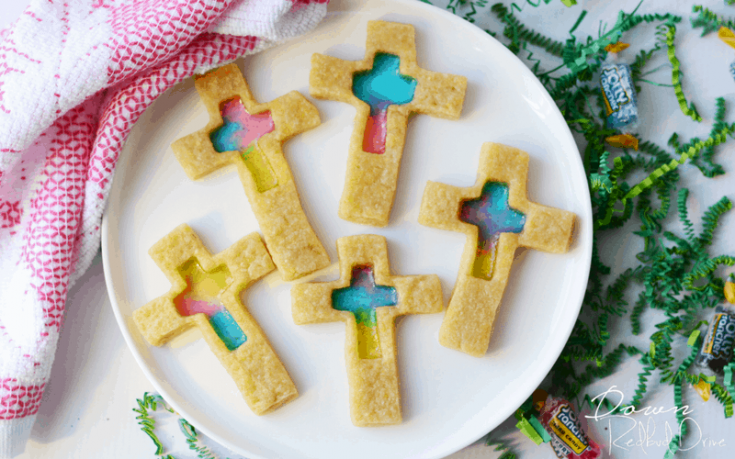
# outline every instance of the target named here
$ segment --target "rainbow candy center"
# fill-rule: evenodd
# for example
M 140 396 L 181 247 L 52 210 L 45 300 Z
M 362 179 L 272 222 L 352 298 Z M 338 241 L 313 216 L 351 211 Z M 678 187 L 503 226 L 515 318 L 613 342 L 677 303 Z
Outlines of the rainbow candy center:
M 203 271 L 196 259 L 191 259 L 179 268 L 180 273 L 186 281 L 187 287 L 175 301 L 176 308 L 182 316 L 189 316 L 195 314 L 202 313 L 206 315 L 215 332 L 229 350 L 233 351 L 247 341 L 247 337 L 230 313 L 222 304 L 218 297 L 227 287 L 231 279 L 230 273 L 227 267 L 223 265 L 209 272 Z
M 239 97 L 224 101 L 221 105 L 221 112 L 223 120 L 223 125 L 212 132 L 210 136 L 214 149 L 218 152 L 237 151 L 241 153 L 241 157 L 254 180 L 258 191 L 263 192 L 277 186 L 277 180 L 265 155 L 258 146 L 258 140 L 263 136 L 274 131 L 275 125 L 270 111 L 252 115 L 248 113 Z
M 483 187 L 481 195 L 478 199 L 465 201 L 460 206 L 460 220 L 477 226 L 479 231 L 476 255 L 472 275 L 481 279 L 491 280 L 494 269 L 497 252 L 497 246 L 501 233 L 520 233 L 523 229 L 525 222 L 525 215 L 511 208 L 508 202 L 509 192 L 507 183 L 487 182 Z
M 402 105 L 412 102 L 417 83 L 415 79 L 400 73 L 400 58 L 394 54 L 378 53 L 374 56 L 373 67 L 368 71 L 360 72 L 353 74 L 353 93 L 361 100 L 367 103 L 370 107 L 370 115 L 367 122 L 363 142 L 363 150 L 370 153 L 383 154 L 385 150 L 387 131 L 387 110 L 390 105 Z
M 376 285 L 374 278 L 372 266 L 357 266 L 352 268 L 352 276 L 349 287 L 333 290 L 332 295 L 332 307 L 337 310 L 351 312 L 356 320 L 358 336 L 358 355 L 364 359 L 373 359 L 381 357 L 376 310 L 378 307 L 393 306 L 397 305 L 397 294 L 395 288 L 391 287 Z

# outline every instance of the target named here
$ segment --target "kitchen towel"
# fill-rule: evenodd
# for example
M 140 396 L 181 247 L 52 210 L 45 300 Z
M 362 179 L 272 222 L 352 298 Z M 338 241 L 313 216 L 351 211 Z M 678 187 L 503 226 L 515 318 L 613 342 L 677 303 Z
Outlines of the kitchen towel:
M 34 0 L 10 28 L 0 32 L 0 458 L 12 457 L 22 452 L 32 429 L 55 354 L 68 288 L 89 266 L 99 247 L 101 218 L 120 151 L 133 124 L 157 96 L 186 78 L 300 35 L 315 27 L 326 13 L 326 0 Z

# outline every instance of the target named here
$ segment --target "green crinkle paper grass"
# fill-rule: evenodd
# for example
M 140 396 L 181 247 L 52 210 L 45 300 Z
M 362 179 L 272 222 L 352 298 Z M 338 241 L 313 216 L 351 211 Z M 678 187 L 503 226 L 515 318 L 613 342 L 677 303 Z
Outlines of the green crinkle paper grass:
M 172 414 L 177 414 L 165 401 L 160 395 L 146 392 L 142 399 L 136 399 L 138 407 L 132 410 L 138 414 L 136 418 L 143 432 L 150 437 L 156 447 L 155 456 L 161 459 L 176 459 L 172 454 L 164 454 L 164 448 L 162 443 L 155 432 L 155 421 L 151 415 L 153 412 L 157 411 L 159 406 L 164 410 Z M 217 459 L 217 456 L 205 446 L 200 444 L 197 431 L 189 422 L 182 418 L 178 418 L 178 424 L 180 429 L 186 438 L 186 442 L 190 450 L 197 454 L 196 458 L 203 459 Z
M 716 147 L 735 135 L 735 124 L 725 123 L 725 100 L 719 97 L 715 102 L 716 114 L 713 127 L 706 139 L 693 138 L 685 143 L 673 132 L 666 148 L 641 138 L 638 151 L 607 147 L 604 139 L 617 133 L 606 126 L 598 74 L 607 54 L 605 46 L 625 39 L 625 33 L 641 23 L 655 25 L 656 44 L 652 49 L 641 51 L 631 64 L 632 76 L 639 92 L 646 65 L 657 52 L 664 51 L 671 65 L 671 86 L 682 112 L 696 122 L 702 120 L 693 103 L 687 101 L 682 88 L 682 74 L 676 54 L 676 26 L 683 18 L 669 14 L 637 14 L 638 8 L 631 12 L 620 11 L 611 28 L 600 31 L 597 37 L 577 38 L 574 32 L 587 14 L 583 10 L 564 44 L 524 25 L 519 17 L 524 6 L 538 7 L 550 2 L 527 0 L 520 4 L 495 3 L 487 10 L 501 22 L 508 49 L 528 59 L 532 70 L 558 105 L 570 128 L 584 137 L 583 161 L 588 178 L 595 221 L 592 267 L 581 314 L 566 345 L 550 374 L 550 392 L 594 405 L 585 389 L 595 381 L 612 374 L 625 359 L 636 358 L 641 367 L 635 392 L 628 402 L 620 404 L 616 412 L 641 405 L 645 399 L 650 379 L 655 377 L 672 386 L 677 421 L 682 422 L 682 385 L 698 383 L 700 376 L 691 367 L 701 344 L 700 330 L 705 331 L 707 321 L 697 321 L 702 312 L 723 302 L 724 280 L 718 275 L 719 267 L 735 265 L 735 258 L 728 255 L 710 255 L 709 250 L 720 217 L 733 207 L 727 196 L 711 204 L 702 217 L 702 228 L 698 234 L 689 218 L 687 204 L 688 190 L 681 185 L 678 167 L 687 164 L 695 166 L 708 178 L 723 174 L 725 169 L 714 161 Z M 644 249 L 636 255 L 638 263 L 615 278 L 610 278 L 611 268 L 602 261 L 598 249 L 601 240 L 635 216 L 641 222 L 635 234 L 643 239 Z M 664 320 L 656 324 L 647 349 L 624 344 L 609 350 L 609 324 L 629 316 L 631 330 L 634 335 L 640 334 L 642 313 L 651 309 L 663 312 Z M 720 26 L 735 28 L 735 20 L 720 17 L 700 6 L 694 6 L 691 25 L 703 28 L 703 34 L 718 30 Z M 735 362 L 726 367 L 725 385 L 712 383 L 712 394 L 723 406 L 724 417 L 732 417 Z M 481 5 L 468 0 L 452 0 L 449 10 L 473 22 Z M 533 53 L 537 50 L 562 58 L 564 64 L 549 70 L 542 69 L 543 62 Z M 665 221 L 671 212 L 676 212 L 685 234 L 676 234 L 668 229 Z M 683 423 L 681 431 L 671 441 L 665 457 L 674 456 L 687 427 Z M 488 438 L 487 444 L 496 446 L 504 458 L 516 457 L 508 446 Z M 682 361 L 676 361 L 674 349 L 691 348 Z M 625 299 L 640 290 L 632 305 Z M 642 175 L 646 177 L 633 183 L 628 177 Z M 602 400 L 609 410 L 615 407 L 609 400 Z M 486 29 L 493 36 L 501 35 Z

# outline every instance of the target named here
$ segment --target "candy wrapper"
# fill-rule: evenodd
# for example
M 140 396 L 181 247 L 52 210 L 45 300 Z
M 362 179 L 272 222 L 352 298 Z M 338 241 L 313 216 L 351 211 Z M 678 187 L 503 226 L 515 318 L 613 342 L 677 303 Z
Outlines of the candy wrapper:
M 540 411 L 540 422 L 551 437 L 550 443 L 557 457 L 571 459 L 596 459 L 601 457 L 602 451 L 601 447 L 588 437 L 579 420 L 571 403 L 567 400 L 549 395 Z
M 704 370 L 715 374 L 722 375 L 724 371 L 724 367 L 728 364 L 732 356 L 735 343 L 735 313 L 731 309 L 718 306 L 711 320 L 707 333 L 704 338 L 702 346 L 695 362 L 696 365 Z
M 637 127 L 638 119 L 638 110 L 637 106 L 636 95 L 629 65 L 622 63 L 607 63 L 602 66 L 601 80 L 601 84 L 607 115 L 607 125 L 612 128 L 624 132 L 629 132 Z
M 694 363 L 700 372 L 700 381 L 692 386 L 704 401 L 708 401 L 711 394 L 711 383 L 715 382 L 717 376 L 725 375 L 725 369 L 732 359 L 735 346 L 735 309 L 719 305 L 710 319 L 708 330 L 704 336 L 702 345 Z M 727 301 L 735 305 L 735 276 L 731 273 L 724 287 L 724 294 Z
M 633 148 L 638 151 L 638 139 L 632 134 L 638 128 L 638 112 L 637 99 L 631 69 L 628 64 L 618 62 L 617 53 L 629 47 L 628 43 L 617 42 L 606 47 L 608 58 L 601 68 L 600 84 L 607 117 L 606 122 L 607 126 L 621 132 L 621 134 L 605 138 L 607 142 L 614 147 L 625 148 Z

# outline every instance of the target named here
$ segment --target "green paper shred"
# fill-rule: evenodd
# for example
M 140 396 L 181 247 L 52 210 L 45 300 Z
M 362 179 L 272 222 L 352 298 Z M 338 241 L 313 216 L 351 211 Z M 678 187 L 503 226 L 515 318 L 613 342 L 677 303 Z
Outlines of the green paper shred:
M 681 80 L 680 63 L 678 59 L 675 55 L 675 49 L 674 42 L 676 31 L 674 24 L 667 24 L 668 30 L 666 34 L 667 55 L 672 67 L 672 84 L 682 112 L 693 119 L 694 121 L 701 122 L 702 118 L 698 113 L 693 103 L 687 104 L 686 98 L 682 89 Z
M 735 387 L 733 379 L 733 374 L 735 371 L 735 361 L 731 361 L 728 365 L 725 366 L 724 371 L 724 384 L 728 391 L 731 395 L 735 395 Z
M 471 23 L 475 23 L 475 16 L 477 12 L 477 8 L 481 8 L 486 6 L 489 0 L 477 0 L 473 1 L 469 0 L 450 0 L 446 8 L 454 14 L 458 15 L 458 9 L 465 9 L 465 11 L 468 6 L 470 10 L 464 13 L 463 18 L 464 19 Z M 431 3 L 426 0 L 421 0 L 427 3 Z
M 693 28 L 703 28 L 702 37 L 712 32 L 717 32 L 721 26 L 731 29 L 735 29 L 735 19 L 727 19 L 716 14 L 700 5 L 697 6 L 693 6 L 693 12 L 698 12 L 699 16 L 691 18 L 691 23 Z
M 551 441 L 551 437 L 537 418 L 536 416 L 532 415 L 528 419 L 529 422 L 533 427 L 544 443 L 547 443 Z
M 544 442 L 542 438 L 531 423 L 524 417 L 522 417 L 516 425 L 516 426 L 524 435 L 538 445 Z
M 178 421 L 181 431 L 185 435 L 188 446 L 190 450 L 194 451 L 199 459 L 216 459 L 216 457 L 205 445 L 199 445 L 198 435 L 194 426 L 181 417 Z
M 648 380 L 655 368 L 651 363 L 651 357 L 644 354 L 640 359 L 640 363 L 643 365 L 641 373 L 638 374 L 638 384 L 629 405 L 635 407 L 639 407 L 647 391 L 647 386 Z
M 160 440 L 154 432 L 155 421 L 150 415 L 149 410 L 152 412 L 156 411 L 159 406 L 170 413 L 175 414 L 175 412 L 165 401 L 160 395 L 146 392 L 142 399 L 137 399 L 138 408 L 134 408 L 133 411 L 139 414 L 136 418 L 143 432 L 153 441 L 156 447 L 155 456 L 162 456 L 164 451 L 163 446 Z M 182 432 L 186 436 L 186 441 L 190 450 L 194 451 L 199 459 L 218 459 L 206 446 L 198 444 L 199 440 L 196 430 L 189 422 L 182 418 L 179 418 L 178 423 Z M 170 454 L 161 459 L 176 459 Z
M 722 144 L 727 140 L 727 136 L 732 136 L 735 131 L 735 123 L 729 125 L 723 124 L 713 131 L 707 139 L 703 141 L 695 138 L 689 143 L 682 146 L 676 150 L 681 153 L 678 160 L 673 159 L 666 164 L 662 165 L 652 172 L 645 179 L 635 186 L 623 197 L 623 201 L 638 196 L 642 192 L 653 186 L 660 178 L 674 170 L 691 159 L 698 157 L 703 150 Z
M 174 413 L 173 409 L 169 407 L 160 395 L 145 392 L 142 399 L 136 399 L 139 408 L 133 408 L 134 412 L 138 413 L 137 419 L 142 431 L 150 437 L 156 447 L 155 455 L 159 456 L 163 454 L 163 445 L 154 432 L 155 420 L 149 415 L 149 410 L 156 411 L 159 404 L 165 410 Z M 166 459 L 171 458 L 170 454 Z
M 488 439 L 485 444 L 488 446 L 495 446 L 494 451 L 498 452 L 502 452 L 498 459 L 516 459 L 517 456 L 508 445 L 503 442 L 499 441 L 495 441 Z
M 680 427 L 679 432 L 673 436 L 664 458 L 672 458 L 674 454 L 678 451 L 679 446 L 686 435 L 687 431 L 687 425 L 683 422 L 684 418 L 681 407 L 683 406 L 682 391 L 682 384 L 685 379 L 686 371 L 694 361 L 699 349 L 693 348 L 688 356 L 680 365 L 677 372 L 677 376 L 673 382 L 674 386 L 674 403 L 676 410 L 676 416 L 677 422 Z
M 501 3 L 496 3 L 489 10 L 494 13 L 500 21 L 506 25 L 503 35 L 512 41 L 508 48 L 515 53 L 519 53 L 520 49 L 525 49 L 520 43 L 529 44 L 538 47 L 555 56 L 561 57 L 564 44 L 547 37 L 533 30 L 527 28 L 519 22 L 511 10 Z
M 700 330 L 694 330 L 689 337 L 687 344 L 690 347 L 697 347 L 697 342 L 699 338 L 700 334 Z
M 729 418 L 733 416 L 733 399 L 727 389 L 715 382 L 711 382 L 711 388 L 712 392 L 717 400 L 723 405 L 725 418 Z

